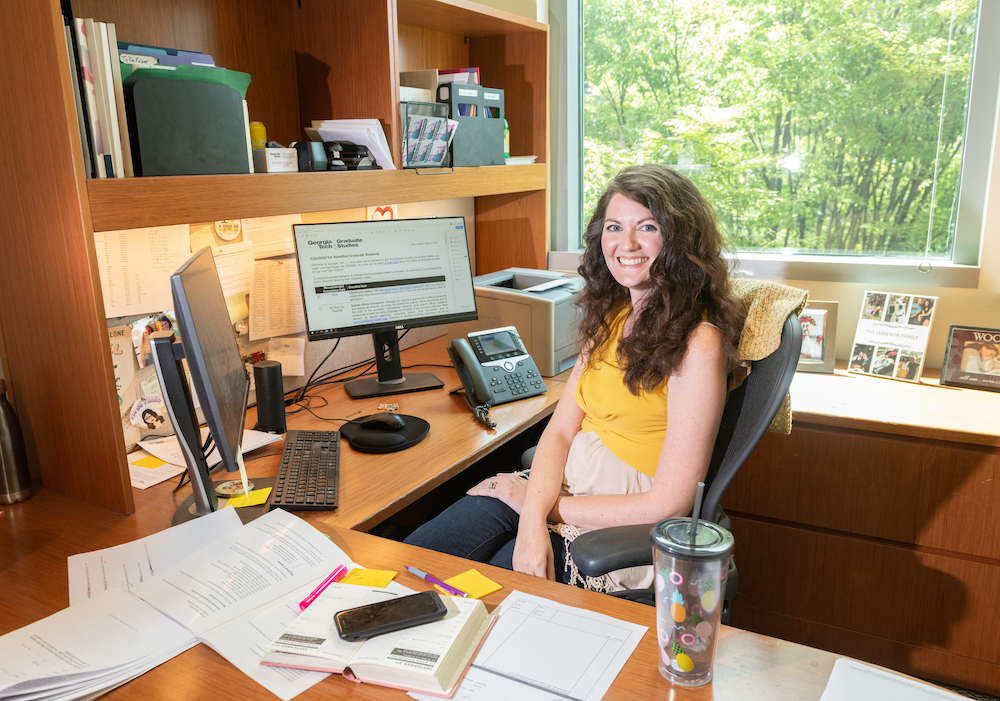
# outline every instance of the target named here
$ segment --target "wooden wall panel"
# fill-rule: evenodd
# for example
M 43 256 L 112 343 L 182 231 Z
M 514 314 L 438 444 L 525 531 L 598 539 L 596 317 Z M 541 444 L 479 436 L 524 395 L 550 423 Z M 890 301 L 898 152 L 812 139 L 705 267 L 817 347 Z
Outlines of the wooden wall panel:
M 913 674 L 1000 693 L 1000 563 L 950 556 L 732 516 L 740 583 L 732 618 L 732 624 L 808 645 L 846 653 Z M 953 666 L 963 658 L 975 663 Z M 942 657 L 920 651 L 948 653 Z M 884 650 L 872 641 L 884 641 Z
M 483 85 L 504 88 L 505 112 L 510 130 L 510 155 L 536 155 L 538 163 L 547 162 L 548 110 L 548 33 L 533 32 L 470 39 L 470 65 L 480 66 Z
M 804 427 L 798 423 L 790 436 L 767 433 L 728 489 L 723 508 L 741 513 L 1000 560 L 1000 451 L 954 443 L 851 433 L 847 431 Z
M 92 232 L 69 68 L 58 1 L 21 0 L 5 4 L 4 22 L 17 29 L 17 40 L 0 42 L 0 74 L 5 76 L 4 90 L 0 91 L 0 126 L 9 143 L 26 145 L 23 156 L 0 160 L 0 200 L 4 201 L 0 232 L 0 325 L 4 328 L 5 374 L 14 391 L 32 468 L 47 487 L 126 513 L 134 511 L 127 472 Z
M 543 216 L 546 211 L 547 191 L 537 191 L 532 193 L 478 197 L 476 201 L 476 275 L 481 275 L 510 267 L 547 268 L 545 224 L 548 218 Z M 506 166 L 494 166 L 501 169 Z
M 73 7 L 75 15 L 115 23 L 119 40 L 196 51 L 213 55 L 216 65 L 250 74 L 251 81 L 247 96 L 250 120 L 264 122 L 269 138 L 286 144 L 302 138 L 297 92 L 293 21 L 294 0 L 74 0 Z
M 441 69 L 471 67 L 469 56 L 469 45 L 463 36 L 400 23 L 398 27 L 398 49 L 397 56 L 399 72 L 426 69 Z
M 395 51 L 396 35 L 395 18 L 391 8 L 392 0 L 310 0 L 302 2 L 302 9 L 294 9 L 295 47 L 298 82 L 300 124 L 308 125 L 312 120 L 362 118 L 378 118 L 381 122 L 398 168 L 400 142 Z

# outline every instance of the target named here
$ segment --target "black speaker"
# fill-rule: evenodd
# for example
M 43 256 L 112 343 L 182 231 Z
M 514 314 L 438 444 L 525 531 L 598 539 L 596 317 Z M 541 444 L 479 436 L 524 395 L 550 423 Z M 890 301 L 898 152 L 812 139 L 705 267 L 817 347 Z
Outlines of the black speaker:
M 285 409 L 281 364 L 276 361 L 262 361 L 254 364 L 258 421 L 254 429 L 265 432 L 282 434 L 286 432 Z

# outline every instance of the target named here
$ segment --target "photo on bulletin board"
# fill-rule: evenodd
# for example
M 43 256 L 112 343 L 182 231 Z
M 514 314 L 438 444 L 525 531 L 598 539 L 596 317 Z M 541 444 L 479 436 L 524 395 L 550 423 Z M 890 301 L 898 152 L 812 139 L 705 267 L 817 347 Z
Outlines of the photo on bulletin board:
M 806 307 L 799 315 L 803 336 L 802 346 L 796 371 L 802 372 L 833 373 L 835 368 L 837 316 L 838 303 L 834 301 L 809 301 Z
M 1000 391 L 1000 329 L 996 329 L 950 325 L 945 354 L 945 360 L 941 375 L 941 384 L 971 389 L 979 389 L 991 391 Z
M 169 310 L 141 318 L 131 324 L 131 330 L 132 341 L 136 354 L 138 367 L 142 369 L 152 365 L 152 352 L 149 335 L 157 331 L 173 331 L 175 338 L 179 337 L 174 312 Z
M 937 298 L 915 294 L 874 291 L 865 291 L 862 303 L 848 368 L 850 372 L 913 382 L 919 381 L 926 355 L 926 351 Z

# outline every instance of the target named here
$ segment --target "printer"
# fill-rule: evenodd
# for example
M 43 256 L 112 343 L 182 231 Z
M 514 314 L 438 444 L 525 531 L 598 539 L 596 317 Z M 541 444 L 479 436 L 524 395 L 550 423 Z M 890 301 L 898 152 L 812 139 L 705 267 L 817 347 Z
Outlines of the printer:
M 466 336 L 470 332 L 506 326 L 515 326 L 526 348 L 543 376 L 550 377 L 573 367 L 579 351 L 579 342 L 576 336 L 578 316 L 576 300 L 585 283 L 582 277 L 555 271 L 517 268 L 509 268 L 505 270 L 478 276 L 473 279 L 478 315 L 477 321 L 449 325 L 450 337 Z

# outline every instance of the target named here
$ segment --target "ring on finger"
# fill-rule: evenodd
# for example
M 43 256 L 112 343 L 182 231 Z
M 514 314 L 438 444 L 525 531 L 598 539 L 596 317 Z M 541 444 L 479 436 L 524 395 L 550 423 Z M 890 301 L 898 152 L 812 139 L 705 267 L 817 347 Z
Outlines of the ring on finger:
M 496 488 L 497 484 L 497 482 L 495 481 L 491 481 L 488 488 L 491 490 L 493 490 Z

